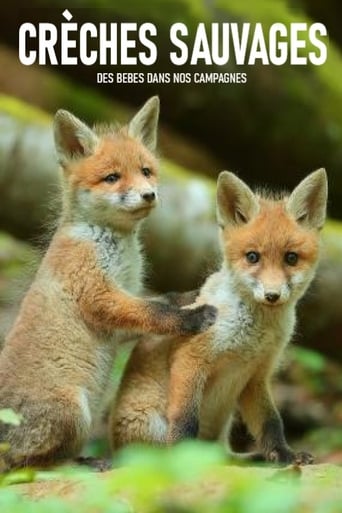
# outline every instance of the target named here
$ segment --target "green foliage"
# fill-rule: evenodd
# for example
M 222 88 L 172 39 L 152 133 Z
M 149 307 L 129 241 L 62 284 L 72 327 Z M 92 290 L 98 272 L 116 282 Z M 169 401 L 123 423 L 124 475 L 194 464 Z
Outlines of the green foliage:
M 330 220 L 325 226 L 322 233 L 323 237 L 323 254 L 328 256 L 331 260 L 341 265 L 341 258 L 342 236 L 342 230 L 341 223 L 336 221 Z
M 302 472 L 290 469 L 280 470 L 263 467 L 238 467 L 228 465 L 222 450 L 218 445 L 194 441 L 181 444 L 171 449 L 163 448 L 132 447 L 123 451 L 115 462 L 122 467 L 103 475 L 83 471 L 62 469 L 52 472 L 37 472 L 36 477 L 39 482 L 19 488 L 24 494 L 32 494 L 32 499 L 22 496 L 15 487 L 0 489 L 0 513 L 70 513 L 82 511 L 82 513 L 104 512 L 113 513 L 156 512 L 211 513 L 306 513 L 334 513 L 340 510 L 342 503 L 338 493 L 338 483 L 342 476 L 342 468 L 324 466 Z M 49 481 L 57 487 L 50 495 L 46 493 Z M 57 491 L 65 498 L 52 496 Z
M 305 437 L 305 441 L 303 441 L 303 446 L 307 443 L 315 448 L 316 454 L 320 455 L 324 455 L 328 452 L 337 451 L 342 451 L 342 443 L 341 428 L 337 427 L 319 427 L 321 428 L 311 431 L 309 435 Z
M 18 241 L 3 232 L 0 232 L 0 273 L 2 278 L 13 278 L 18 276 L 23 269 L 23 266 L 29 261 L 33 259 L 32 251 L 29 245 Z
M 340 366 L 319 352 L 299 346 L 294 346 L 291 350 L 292 359 L 291 368 L 289 372 L 293 382 L 301 385 L 322 401 L 333 401 L 337 404 L 341 402 L 337 398 L 341 397 L 342 389 L 342 379 Z
M 0 422 L 6 423 L 7 424 L 11 424 L 16 426 L 20 425 L 22 418 L 22 416 L 16 413 L 11 409 L 0 409 Z
M 15 484 L 26 483 L 30 483 L 36 480 L 36 473 L 33 469 L 25 468 L 26 469 L 21 469 L 11 472 L 7 474 L 0 474 L 0 486 L 6 486 Z M 0 497 L 1 499 L 1 494 Z
M 22 420 L 22 416 L 17 414 L 11 409 L 0 409 L 0 424 L 2 423 L 9 424 L 17 426 L 20 425 L 20 424 Z M 7 452 L 9 448 L 9 444 L 5 442 L 1 441 L 0 442 L 0 458 L 1 454 Z M 1 484 L 6 476 L 1 476 L 0 474 L 0 484 Z M 1 458 L 0 459 L 0 464 L 1 462 Z M 27 481 L 27 479 L 24 480 Z
M 311 350 L 299 347 L 296 347 L 295 355 L 296 359 L 302 366 L 304 370 L 315 372 L 320 372 L 324 370 L 326 365 L 326 360 L 323 355 Z
M 131 353 L 131 347 L 125 346 L 123 348 L 119 348 L 114 364 L 114 366 L 112 372 L 112 378 L 115 385 L 119 383 L 120 380 L 128 360 Z
M 50 123 L 50 118 L 48 114 L 44 111 L 35 106 L 34 107 L 15 98 L 14 97 L 1 94 L 0 97 L 0 111 L 11 115 L 15 117 L 15 118 L 24 122 L 33 122 L 45 125 Z

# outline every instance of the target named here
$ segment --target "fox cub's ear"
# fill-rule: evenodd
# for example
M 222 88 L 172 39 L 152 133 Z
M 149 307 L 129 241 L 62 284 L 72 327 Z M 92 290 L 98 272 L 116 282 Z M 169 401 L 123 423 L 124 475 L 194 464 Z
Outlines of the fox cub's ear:
M 54 119 L 54 137 L 58 160 L 60 165 L 64 166 L 73 158 L 83 157 L 91 155 L 94 151 L 97 144 L 97 136 L 89 127 L 68 111 L 64 110 L 58 110 Z
M 248 186 L 234 174 L 227 171 L 222 171 L 218 177 L 217 190 L 217 217 L 218 223 L 222 228 L 229 224 L 234 225 L 246 223 L 252 219 L 259 212 L 259 205 L 256 196 Z
M 128 126 L 128 131 L 129 135 L 140 140 L 151 152 L 155 151 L 157 143 L 157 130 L 159 115 L 159 109 L 160 103 L 158 97 L 154 96 L 148 100 L 132 119 Z
M 302 180 L 289 197 L 287 203 L 287 211 L 295 218 L 298 223 L 305 225 L 311 228 L 321 229 L 324 223 L 326 216 L 326 212 L 328 188 L 327 177 L 325 169 L 321 168 L 307 176 L 304 180 Z

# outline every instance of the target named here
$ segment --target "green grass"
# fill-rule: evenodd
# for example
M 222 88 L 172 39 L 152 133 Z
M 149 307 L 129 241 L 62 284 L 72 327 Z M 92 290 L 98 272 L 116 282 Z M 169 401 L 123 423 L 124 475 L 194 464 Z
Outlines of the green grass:
M 62 469 L 49 472 L 27 473 L 27 481 L 38 480 L 43 484 L 35 483 L 30 485 L 8 486 L 9 478 L 3 482 L 3 487 L 0 491 L 0 512 L 5 513 L 23 513 L 96 512 L 121 513 L 125 512 L 226 513 L 336 513 L 342 509 L 342 499 L 339 493 L 339 483 L 342 477 L 342 468 L 324 465 L 306 469 L 302 472 L 297 469 L 278 470 L 267 467 L 243 467 L 228 465 L 223 451 L 218 445 L 199 442 L 187 442 L 170 449 L 133 447 L 122 452 L 116 463 L 120 467 L 104 475 L 82 470 Z M 25 497 L 31 487 L 34 496 L 34 486 L 40 486 L 39 501 Z M 48 496 L 46 491 L 52 483 L 65 497 Z M 23 474 L 17 475 L 19 482 L 23 481 Z

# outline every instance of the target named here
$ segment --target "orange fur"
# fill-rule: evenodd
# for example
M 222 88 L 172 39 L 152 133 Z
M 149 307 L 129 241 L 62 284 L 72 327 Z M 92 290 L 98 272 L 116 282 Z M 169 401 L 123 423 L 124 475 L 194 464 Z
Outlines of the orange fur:
M 73 187 L 81 186 L 102 189 L 107 189 L 106 184 L 103 183 L 103 179 L 108 173 L 119 170 L 124 178 L 111 186 L 114 190 L 123 191 L 127 190 L 127 187 L 139 187 L 139 183 L 143 183 L 144 176 L 135 172 L 144 167 L 150 168 L 154 182 L 157 178 L 159 173 L 158 168 L 158 163 L 156 157 L 150 152 L 138 141 L 132 138 L 126 133 L 119 132 L 105 135 L 101 140 L 99 145 L 95 154 L 90 156 L 84 162 L 76 161 L 71 164 L 68 171 L 70 175 L 70 182 Z
M 232 228 L 226 227 L 224 237 L 224 246 L 226 257 L 230 264 L 240 272 L 244 272 L 268 285 L 276 286 L 290 279 L 292 275 L 300 270 L 304 271 L 313 267 L 317 261 L 319 248 L 319 241 L 315 230 L 309 230 L 298 225 L 295 220 L 287 214 L 284 201 L 274 201 L 263 197 L 260 201 L 261 209 L 259 215 L 245 225 Z M 299 257 L 299 265 L 292 267 L 287 265 L 283 260 L 283 256 L 287 251 L 296 252 Z M 259 264 L 251 267 L 244 255 L 249 251 L 257 251 L 263 256 Z

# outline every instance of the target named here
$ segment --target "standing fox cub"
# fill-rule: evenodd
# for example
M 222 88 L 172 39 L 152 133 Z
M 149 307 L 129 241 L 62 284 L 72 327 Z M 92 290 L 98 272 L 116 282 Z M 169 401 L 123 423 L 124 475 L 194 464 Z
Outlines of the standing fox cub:
M 273 401 L 270 388 L 270 380 L 279 359 L 294 330 L 296 304 L 308 287 L 314 276 L 319 254 L 319 231 L 323 226 L 326 214 L 327 182 L 325 170 L 319 169 L 301 182 L 289 197 L 279 198 L 253 193 L 248 186 L 232 173 L 222 172 L 218 178 L 217 201 L 217 214 L 223 254 L 223 263 L 220 271 L 213 274 L 206 280 L 195 303 L 197 306 L 208 302 L 218 308 L 217 322 L 205 333 L 182 340 L 176 337 L 169 337 L 160 345 L 158 337 L 146 337 L 135 349 L 128 364 L 110 419 L 110 437 L 114 449 L 131 442 L 173 443 L 186 437 L 196 437 L 208 440 L 220 439 L 228 441 L 230 420 L 235 410 L 239 410 L 261 453 L 249 456 L 261 457 L 269 461 L 311 463 L 313 458 L 307 453 L 295 454 L 287 444 L 284 435 L 282 421 Z
M 108 381 L 118 343 L 128 337 L 127 330 L 143 333 L 183 335 L 199 333 L 212 325 L 215 319 L 215 308 L 202 304 L 194 310 L 182 310 L 178 306 L 137 297 L 142 290 L 142 259 L 137 234 L 138 223 L 147 216 L 156 203 L 158 166 L 154 154 L 160 101 L 156 97 L 150 99 L 127 126 L 116 130 L 109 126 L 92 130 L 71 114 L 62 110 L 57 112 L 54 122 L 54 134 L 58 158 L 63 171 L 63 209 L 59 225 L 33 282 L 23 302 L 17 319 L 5 342 L 0 358 L 0 408 L 10 408 L 23 416 L 20 426 L 11 426 L 0 423 L 0 442 L 9 443 L 9 450 L 3 456 L 2 469 L 27 465 L 42 465 L 78 455 L 90 432 L 93 422 L 100 415 L 101 400 Z

